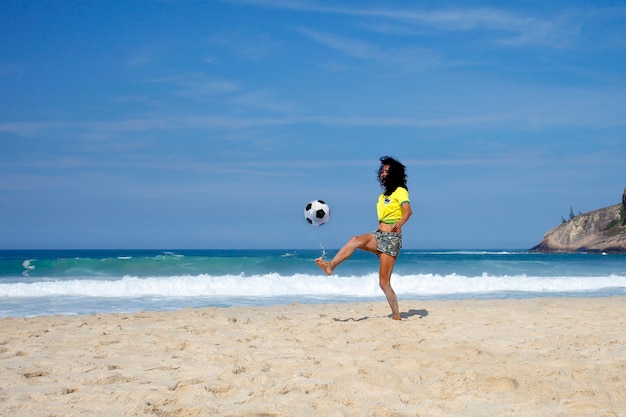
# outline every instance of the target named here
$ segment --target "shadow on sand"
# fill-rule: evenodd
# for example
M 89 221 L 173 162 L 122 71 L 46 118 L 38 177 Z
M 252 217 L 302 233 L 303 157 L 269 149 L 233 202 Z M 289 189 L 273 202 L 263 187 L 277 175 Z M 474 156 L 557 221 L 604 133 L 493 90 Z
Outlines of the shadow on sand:
M 428 316 L 428 311 L 424 309 L 417 310 L 411 309 L 407 312 L 401 312 L 400 315 L 403 320 L 410 318 L 417 315 L 419 319 L 421 319 Z M 348 322 L 352 321 L 357 322 L 367 320 L 373 317 L 366 316 L 361 318 L 352 318 L 342 319 L 334 318 L 333 321 L 344 322 Z M 392 317 L 389 314 L 388 317 Z

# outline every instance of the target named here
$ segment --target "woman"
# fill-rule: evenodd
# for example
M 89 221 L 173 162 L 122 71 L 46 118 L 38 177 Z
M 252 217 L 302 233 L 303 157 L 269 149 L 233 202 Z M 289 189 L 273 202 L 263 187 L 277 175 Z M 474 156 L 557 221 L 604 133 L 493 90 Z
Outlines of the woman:
M 374 232 L 352 237 L 338 252 L 333 259 L 327 262 L 319 258 L 314 261 L 327 275 L 331 275 L 334 269 L 353 254 L 356 249 L 374 252 L 379 258 L 379 284 L 387 299 L 392 311 L 392 319 L 401 321 L 396 294 L 390 284 L 391 276 L 396 259 L 402 245 L 402 227 L 412 214 L 406 182 L 405 166 L 398 161 L 388 156 L 380 157 L 381 166 L 378 171 L 378 177 L 383 193 L 379 196 L 377 204 L 378 223 L 378 229 Z

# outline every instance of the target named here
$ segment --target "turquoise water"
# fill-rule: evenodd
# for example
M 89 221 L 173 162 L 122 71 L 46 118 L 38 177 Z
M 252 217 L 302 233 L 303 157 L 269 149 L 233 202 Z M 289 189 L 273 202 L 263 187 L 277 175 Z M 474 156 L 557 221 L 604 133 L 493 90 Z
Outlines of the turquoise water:
M 271 305 L 297 302 L 318 303 L 385 300 L 378 286 L 378 259 L 372 253 L 358 252 L 338 268 L 332 276 L 324 276 L 314 262 L 318 256 L 331 257 L 336 251 L 308 250 L 98 250 L 0 251 L 0 317 L 14 317 L 55 314 L 87 314 L 103 312 L 131 312 L 141 310 L 167 310 L 191 307 L 249 305 Z M 596 297 L 626 294 L 626 256 L 593 254 L 534 254 L 513 250 L 456 251 L 446 250 L 403 250 L 395 267 L 392 284 L 401 301 L 409 299 L 491 298 L 522 298 L 548 296 Z

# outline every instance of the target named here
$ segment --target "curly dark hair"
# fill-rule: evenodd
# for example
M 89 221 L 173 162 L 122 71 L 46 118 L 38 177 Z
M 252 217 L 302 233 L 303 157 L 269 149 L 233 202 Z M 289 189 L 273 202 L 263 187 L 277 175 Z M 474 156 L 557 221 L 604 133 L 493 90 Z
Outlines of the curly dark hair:
M 402 187 L 408 190 L 407 183 L 406 167 L 401 163 L 395 159 L 389 156 L 384 156 L 380 158 L 381 164 L 378 170 L 378 179 L 381 186 L 384 190 L 384 195 L 388 196 L 392 194 L 398 187 Z M 380 178 L 384 165 L 389 165 L 389 170 L 386 178 L 384 181 Z

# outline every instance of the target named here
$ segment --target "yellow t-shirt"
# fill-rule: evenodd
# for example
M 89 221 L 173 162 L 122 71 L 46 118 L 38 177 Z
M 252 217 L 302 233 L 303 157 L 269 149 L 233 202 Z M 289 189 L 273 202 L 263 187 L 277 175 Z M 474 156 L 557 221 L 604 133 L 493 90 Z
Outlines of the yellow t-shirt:
M 389 196 L 385 196 L 384 193 L 379 196 L 377 204 L 378 221 L 388 224 L 393 224 L 400 220 L 403 214 L 402 209 L 402 204 L 406 202 L 410 202 L 407 188 L 399 187 Z

